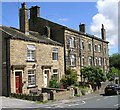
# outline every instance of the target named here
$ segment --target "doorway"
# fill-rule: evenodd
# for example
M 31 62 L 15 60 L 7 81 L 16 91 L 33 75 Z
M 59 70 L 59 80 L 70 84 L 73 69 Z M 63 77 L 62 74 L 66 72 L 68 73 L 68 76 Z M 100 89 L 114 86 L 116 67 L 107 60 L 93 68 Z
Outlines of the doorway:
M 44 70 L 44 87 L 48 87 L 49 79 L 49 70 Z
M 22 93 L 22 72 L 20 71 L 16 71 L 15 74 L 15 86 L 16 92 L 17 94 Z

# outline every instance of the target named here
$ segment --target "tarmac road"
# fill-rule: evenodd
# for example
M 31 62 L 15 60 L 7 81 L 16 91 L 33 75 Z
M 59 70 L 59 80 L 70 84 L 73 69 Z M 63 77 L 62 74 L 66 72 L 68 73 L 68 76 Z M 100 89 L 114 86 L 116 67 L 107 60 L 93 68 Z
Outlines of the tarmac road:
M 37 104 L 36 102 L 23 100 L 12 98 L 0 97 L 1 100 L 2 98 L 2 108 L 115 108 L 115 109 L 120 107 L 120 95 L 116 95 L 108 96 L 101 95 L 97 93 L 92 93 L 94 94 L 85 95 L 87 96 L 76 97 L 72 99 L 66 100 L 57 101 L 53 102 L 49 102 L 44 104 Z

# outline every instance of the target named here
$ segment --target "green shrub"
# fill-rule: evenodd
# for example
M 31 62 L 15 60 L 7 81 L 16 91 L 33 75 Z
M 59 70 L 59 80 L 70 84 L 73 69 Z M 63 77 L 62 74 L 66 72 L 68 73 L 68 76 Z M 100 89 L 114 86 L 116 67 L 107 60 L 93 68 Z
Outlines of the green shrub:
M 80 87 L 80 88 L 82 95 L 86 95 L 87 91 L 88 93 L 89 88 L 84 86 L 85 87 Z
M 73 84 L 73 86 L 78 87 L 80 86 L 79 82 L 75 82 L 77 83 Z
M 66 88 L 72 85 L 77 84 L 77 75 L 76 71 L 72 70 L 73 69 L 68 69 L 66 72 L 66 73 L 61 80 L 62 85 L 63 83 L 64 88 Z
M 53 75 L 49 83 L 49 87 L 54 88 L 60 88 L 60 84 L 57 80 L 57 77 L 56 79 Z
M 76 97 L 80 97 L 80 94 L 75 94 Z

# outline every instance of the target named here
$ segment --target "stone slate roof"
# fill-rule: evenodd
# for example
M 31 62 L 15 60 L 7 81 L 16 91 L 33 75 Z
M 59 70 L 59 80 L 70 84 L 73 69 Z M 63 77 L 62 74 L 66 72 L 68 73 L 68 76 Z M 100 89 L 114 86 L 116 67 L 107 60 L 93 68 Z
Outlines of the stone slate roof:
M 87 37 L 95 39 L 106 43 L 110 43 L 109 42 L 97 37 L 97 36 L 92 35 L 87 33 L 84 33 L 80 31 L 75 30 L 63 25 L 53 22 L 49 20 L 45 19 L 41 17 L 38 19 L 42 19 L 48 22 L 55 24 L 64 28 L 65 29 L 72 31 L 81 35 L 87 36 Z
M 87 37 L 95 39 L 99 41 L 106 42 L 104 43 L 109 43 L 109 42 L 95 36 L 87 33 L 80 32 L 76 30 L 66 27 L 65 28 L 69 30 L 80 34 L 81 35 L 87 36 Z
M 30 30 L 29 35 L 27 35 L 22 32 L 18 29 L 11 27 L 4 26 L 0 26 L 0 30 L 3 32 L 4 32 L 9 35 L 11 39 L 16 39 L 28 41 L 42 43 L 56 45 L 62 46 L 62 44 L 52 40 L 53 39 L 48 38 L 45 36 L 40 35 L 40 33 L 31 31 Z

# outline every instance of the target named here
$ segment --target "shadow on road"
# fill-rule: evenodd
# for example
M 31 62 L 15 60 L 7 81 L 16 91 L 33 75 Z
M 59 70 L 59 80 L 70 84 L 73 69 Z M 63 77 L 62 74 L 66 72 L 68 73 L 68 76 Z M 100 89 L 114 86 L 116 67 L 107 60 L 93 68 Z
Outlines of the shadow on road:
M 116 96 L 116 94 L 106 94 L 102 93 L 99 95 L 106 96 Z

